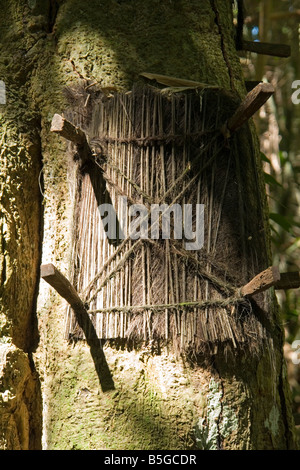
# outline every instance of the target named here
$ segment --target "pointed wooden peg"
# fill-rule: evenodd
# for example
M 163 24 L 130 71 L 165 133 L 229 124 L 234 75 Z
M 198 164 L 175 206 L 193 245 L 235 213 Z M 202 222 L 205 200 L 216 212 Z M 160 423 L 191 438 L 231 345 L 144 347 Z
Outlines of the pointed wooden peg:
M 76 144 L 80 145 L 84 145 L 87 143 L 87 139 L 85 133 L 79 128 L 75 126 L 59 114 L 54 114 L 51 125 L 50 131 L 58 134 L 68 140 Z
M 268 83 L 260 83 L 248 93 L 245 98 L 239 106 L 232 117 L 228 119 L 228 120 L 223 127 L 222 132 L 226 137 L 237 130 L 255 114 L 272 95 L 275 91 L 274 87 Z
M 272 266 L 267 269 L 259 274 L 255 277 L 247 284 L 241 288 L 240 292 L 242 296 L 246 297 L 247 296 L 251 296 L 262 292 L 276 285 L 280 280 L 280 275 L 278 267 Z
M 291 56 L 291 48 L 289 45 L 281 44 L 276 44 L 261 42 L 254 42 L 243 40 L 242 45 L 242 50 L 264 55 L 287 58 Z
M 41 277 L 48 283 L 70 304 L 74 311 L 77 322 L 82 329 L 85 335 L 87 343 L 89 346 L 101 387 L 104 392 L 116 389 L 115 388 L 111 372 L 110 371 L 99 339 L 97 335 L 96 331 L 85 306 L 74 287 L 60 271 L 56 269 L 54 265 L 50 263 L 41 266 Z
M 168 87 L 172 87 L 203 88 L 220 88 L 217 86 L 208 84 L 196 81 L 169 76 L 164 75 L 145 72 L 138 74 L 141 76 L 150 80 L 154 80 L 158 83 L 164 85 Z
M 93 160 L 92 156 L 92 152 L 88 143 L 87 137 L 84 131 L 83 131 L 78 127 L 75 126 L 59 114 L 55 114 L 53 118 L 50 131 L 58 134 L 68 140 L 76 144 L 77 150 L 77 155 L 81 163 L 81 167 L 84 168 L 84 165 L 91 159 Z
M 275 285 L 275 289 L 278 290 L 284 290 L 300 288 L 300 273 L 298 272 L 288 272 L 286 273 L 281 273 L 280 275 L 280 279 Z
M 270 13 L 270 19 L 278 21 L 278 20 L 294 18 L 299 18 L 300 16 L 300 9 L 295 9 L 297 10 L 287 11 L 282 11 Z
M 50 263 L 41 266 L 41 277 L 57 291 L 71 306 L 74 310 L 81 306 L 84 309 L 86 309 L 76 290 L 72 284 L 68 280 L 54 265 Z

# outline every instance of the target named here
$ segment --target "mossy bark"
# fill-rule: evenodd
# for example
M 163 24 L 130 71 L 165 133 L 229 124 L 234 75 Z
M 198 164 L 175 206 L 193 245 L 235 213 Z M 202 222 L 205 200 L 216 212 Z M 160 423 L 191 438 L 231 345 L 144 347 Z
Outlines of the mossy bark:
M 1 206 L 0 257 L 1 291 L 1 340 L 3 370 L 1 382 L 0 423 L 2 448 L 40 448 L 43 400 L 43 446 L 48 449 L 286 449 L 295 447 L 282 348 L 282 334 L 273 298 L 269 299 L 274 333 L 270 351 L 257 360 L 244 356 L 234 365 L 220 357 L 207 367 L 192 366 L 164 350 L 159 354 L 145 348 L 138 351 L 105 347 L 107 361 L 114 378 L 116 390 L 103 394 L 86 344 L 68 345 L 63 338 L 65 304 L 43 283 L 39 284 L 39 265 L 41 261 L 54 263 L 64 272 L 68 272 L 74 175 L 65 154 L 66 144 L 48 132 L 54 112 L 63 113 L 66 105 L 62 91 L 64 87 L 85 78 L 96 81 L 104 88 L 130 89 L 143 71 L 176 76 L 220 86 L 242 96 L 245 90 L 235 46 L 230 0 L 172 1 L 142 0 L 120 1 L 43 0 L 7 0 L 0 13 L 1 26 L 0 33 L 1 52 L 0 79 L 6 82 L 7 103 L 1 107 Z M 254 174 L 246 153 L 244 157 L 249 168 L 249 202 L 254 209 L 259 205 L 253 181 Z M 258 154 L 256 132 L 251 128 L 242 138 Z M 254 210 L 250 222 L 262 226 L 266 221 L 257 220 L 259 212 Z M 19 367 L 12 370 L 14 355 L 20 358 Z M 268 241 L 264 240 L 258 244 L 266 254 Z M 14 371 L 18 371 L 20 387 L 15 385 Z M 39 285 L 38 310 L 35 304 Z M 42 396 L 36 368 L 42 385 Z M 38 343 L 37 317 L 40 338 Z

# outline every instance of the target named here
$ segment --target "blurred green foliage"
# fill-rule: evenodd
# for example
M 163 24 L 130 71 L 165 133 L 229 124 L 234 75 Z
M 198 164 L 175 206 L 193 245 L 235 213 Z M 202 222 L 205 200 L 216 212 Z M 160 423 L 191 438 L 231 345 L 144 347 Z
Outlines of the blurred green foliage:
M 254 118 L 261 144 L 261 156 L 269 204 L 269 214 L 272 237 L 273 264 L 279 266 L 280 272 L 300 271 L 300 105 L 292 97 L 295 92 L 295 81 L 300 80 L 300 0 L 244 0 L 244 21 L 243 38 L 249 41 L 260 41 L 278 44 L 289 44 L 291 48 L 291 57 L 285 59 L 240 52 L 241 60 L 246 80 L 270 81 L 275 89 L 274 95 Z M 284 291 L 276 291 L 281 310 L 282 320 L 286 335 L 285 351 L 288 367 L 288 375 L 292 393 L 294 417 L 300 435 L 300 367 L 292 362 L 293 342 L 300 339 L 300 289 L 291 289 Z
M 289 44 L 292 50 L 291 57 L 286 59 L 268 56 L 263 56 L 245 52 L 240 52 L 241 60 L 246 80 L 269 81 L 274 85 L 276 92 L 266 105 L 264 111 L 258 114 L 255 119 L 261 141 L 261 157 L 263 165 L 270 212 L 270 224 L 272 232 L 273 263 L 279 266 L 281 272 L 296 271 L 300 270 L 300 152 L 300 105 L 294 104 L 291 98 L 295 90 L 293 86 L 294 81 L 300 80 L 300 0 L 244 0 L 244 23 L 243 38 L 250 41 L 261 41 L 278 44 Z M 278 293 L 278 299 L 282 309 L 282 317 L 287 335 L 287 340 L 291 342 L 295 339 L 300 339 L 300 289 L 295 289 Z M 234 13 L 237 19 L 237 1 L 234 5 Z

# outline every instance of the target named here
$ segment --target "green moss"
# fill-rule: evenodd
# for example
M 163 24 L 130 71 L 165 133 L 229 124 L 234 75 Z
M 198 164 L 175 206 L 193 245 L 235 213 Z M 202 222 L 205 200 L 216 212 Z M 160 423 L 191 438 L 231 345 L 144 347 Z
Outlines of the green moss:
M 116 390 L 104 394 L 99 388 L 99 383 L 90 360 L 88 349 L 82 346 L 77 346 L 64 362 L 64 373 L 54 374 L 50 384 L 56 392 L 54 401 L 48 405 L 47 423 L 48 435 L 48 445 L 50 449 L 71 449 L 75 448 L 120 450 L 125 449 L 181 449 L 192 448 L 194 444 L 191 438 L 191 428 L 193 419 L 192 403 L 188 400 L 181 401 L 177 397 L 166 399 L 159 388 L 152 382 L 147 368 L 143 367 L 137 353 L 117 353 L 109 348 L 105 351 L 116 381 Z M 130 371 L 123 370 L 128 366 Z

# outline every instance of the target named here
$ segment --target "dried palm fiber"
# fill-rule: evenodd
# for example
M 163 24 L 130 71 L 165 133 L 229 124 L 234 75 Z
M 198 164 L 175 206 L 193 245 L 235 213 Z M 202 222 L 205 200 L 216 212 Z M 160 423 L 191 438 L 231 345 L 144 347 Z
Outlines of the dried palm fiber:
M 179 351 L 213 354 L 220 349 L 259 351 L 268 337 L 268 326 L 254 313 L 250 300 L 238 298 L 237 289 L 262 270 L 261 260 L 246 239 L 250 232 L 251 217 L 245 215 L 243 168 L 239 159 L 236 137 L 228 147 L 219 130 L 236 106 L 232 96 L 224 92 L 210 89 L 180 93 L 164 93 L 153 87 L 143 86 L 126 93 L 115 93 L 109 97 L 100 91 L 90 95 L 84 88 L 68 89 L 67 93 L 73 104 L 65 116 L 87 132 L 95 159 L 78 172 L 75 204 L 71 272 L 72 281 L 86 302 L 90 317 L 100 339 L 124 339 L 139 344 L 148 341 L 157 340 L 171 344 Z M 102 223 L 98 208 L 101 203 L 112 202 L 120 221 L 122 208 L 118 196 L 126 196 L 129 204 L 138 203 L 150 208 L 151 204 L 205 204 L 204 247 L 197 251 L 186 251 L 183 240 L 173 240 L 171 231 L 171 240 L 132 240 L 129 236 L 123 240 L 109 240 L 100 236 Z M 77 325 L 73 311 L 68 309 L 65 327 L 66 337 L 80 339 L 84 335 Z M 242 259 L 252 260 L 243 264 Z M 193 230 L 196 222 L 194 213 Z

